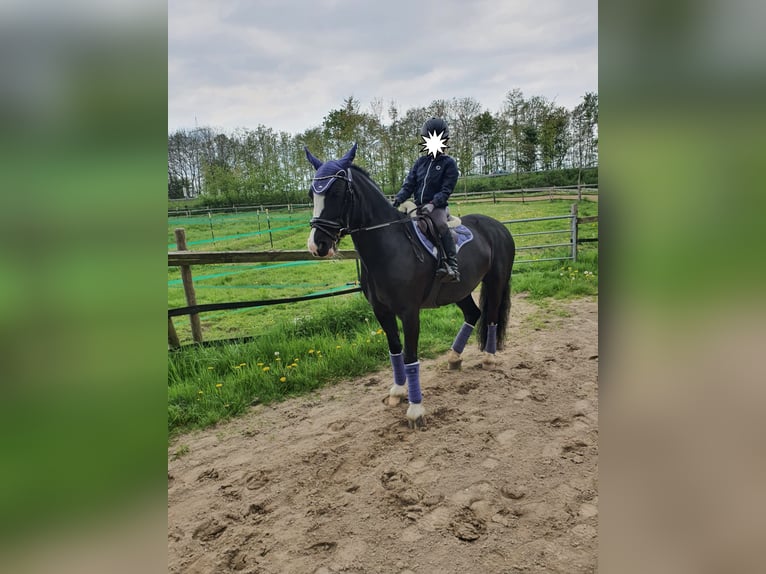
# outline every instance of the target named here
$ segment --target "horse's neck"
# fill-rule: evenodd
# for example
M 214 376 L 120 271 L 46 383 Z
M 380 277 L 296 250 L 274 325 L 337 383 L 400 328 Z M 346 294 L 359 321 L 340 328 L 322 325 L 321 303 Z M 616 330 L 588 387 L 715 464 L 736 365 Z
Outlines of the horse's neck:
M 385 269 L 396 261 L 394 255 L 407 247 L 409 243 L 405 227 L 410 224 L 405 221 L 398 223 L 400 219 L 394 210 L 393 217 L 387 218 L 371 226 L 367 226 L 361 230 L 351 235 L 354 246 L 360 257 L 370 267 Z
M 357 204 L 353 211 L 350 223 L 353 228 L 365 228 L 379 225 L 398 220 L 401 216 L 399 212 L 393 208 L 386 198 L 381 194 L 373 190 L 368 189 L 361 194 L 357 199 Z

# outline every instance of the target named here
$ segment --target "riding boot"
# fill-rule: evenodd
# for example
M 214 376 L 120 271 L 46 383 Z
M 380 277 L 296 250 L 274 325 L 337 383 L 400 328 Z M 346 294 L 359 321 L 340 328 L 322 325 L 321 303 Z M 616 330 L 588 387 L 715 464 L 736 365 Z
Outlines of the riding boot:
M 456 246 L 450 230 L 446 230 L 441 236 L 441 240 L 445 254 L 445 268 L 440 268 L 437 272 L 437 274 L 444 274 L 441 278 L 441 282 L 456 282 L 460 281 L 460 273 L 459 275 L 456 253 Z

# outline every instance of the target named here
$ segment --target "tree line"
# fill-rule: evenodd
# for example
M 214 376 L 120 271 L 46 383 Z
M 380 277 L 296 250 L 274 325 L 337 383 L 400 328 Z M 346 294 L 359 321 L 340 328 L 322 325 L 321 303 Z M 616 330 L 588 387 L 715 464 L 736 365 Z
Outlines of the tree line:
M 368 110 L 363 111 L 358 100 L 350 97 L 324 117 L 322 124 L 299 134 L 288 134 L 260 125 L 253 129 L 240 128 L 228 134 L 209 127 L 176 130 L 168 135 L 168 196 L 172 199 L 202 197 L 207 205 L 227 205 L 247 203 L 279 204 L 307 201 L 307 190 L 314 170 L 305 159 L 303 148 L 306 144 L 316 156 L 324 160 L 340 157 L 354 141 L 360 143 L 355 162 L 366 169 L 387 194 L 395 193 L 420 152 L 419 128 L 430 117 L 444 117 L 450 128 L 450 154 L 455 158 L 462 175 L 517 174 L 571 168 L 581 170 L 598 166 L 598 93 L 586 93 L 574 108 L 569 110 L 542 96 L 525 97 L 521 90 L 515 89 L 507 93 L 501 109 L 494 113 L 484 109 L 478 101 L 469 97 L 434 101 L 428 106 L 409 109 L 402 113 L 393 102 L 387 108 L 384 122 L 384 103 L 378 99 L 372 101 Z

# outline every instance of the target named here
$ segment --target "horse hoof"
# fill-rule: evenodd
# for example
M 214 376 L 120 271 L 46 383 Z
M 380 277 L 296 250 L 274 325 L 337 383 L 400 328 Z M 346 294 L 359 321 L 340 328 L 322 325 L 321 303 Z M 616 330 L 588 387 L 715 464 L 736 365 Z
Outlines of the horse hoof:
M 415 430 L 426 430 L 426 421 L 425 416 L 421 416 L 414 420 L 408 419 L 408 428 Z
M 447 356 L 448 364 L 448 370 L 460 370 L 462 365 L 462 356 L 452 349 L 450 349 Z

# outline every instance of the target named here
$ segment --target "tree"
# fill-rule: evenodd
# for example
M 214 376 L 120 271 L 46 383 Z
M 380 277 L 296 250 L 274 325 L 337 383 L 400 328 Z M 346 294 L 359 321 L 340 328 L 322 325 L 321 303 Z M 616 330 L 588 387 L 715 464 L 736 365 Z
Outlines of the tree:
M 386 193 L 395 193 L 421 150 L 420 128 L 429 117 L 443 117 L 451 127 L 450 152 L 464 175 L 477 168 L 484 173 L 510 168 L 516 172 L 558 168 L 568 165 L 582 169 L 598 165 L 598 93 L 586 93 L 572 112 L 540 96 L 525 97 L 519 88 L 507 93 L 501 110 L 496 115 L 485 109 L 474 98 L 435 99 L 427 106 L 401 110 L 391 101 L 387 111 L 388 125 L 384 124 L 381 99 L 372 100 L 370 112 L 361 112 L 358 101 L 352 97 L 344 99 L 341 107 L 328 113 L 321 126 L 293 135 L 260 125 L 252 129 L 239 128 L 229 135 L 208 126 L 168 133 L 168 196 L 177 198 L 204 195 L 209 202 L 281 204 L 307 200 L 306 193 L 314 171 L 305 158 L 303 147 L 307 145 L 316 156 L 326 160 L 338 157 L 354 142 L 358 143 L 357 163 L 367 169 Z
M 569 115 L 565 108 L 552 105 L 544 106 L 542 111 L 541 124 L 539 128 L 540 136 L 540 152 L 541 166 L 543 170 L 560 169 L 563 165 L 568 143 L 567 135 L 569 120 Z
M 508 130 L 506 140 L 509 145 L 508 154 L 513 163 L 513 170 L 517 175 L 517 179 L 520 169 L 522 132 L 522 128 L 525 118 L 526 103 L 521 89 L 513 89 L 506 96 L 502 115 L 505 119 Z
M 498 132 L 497 134 L 498 124 L 494 116 L 489 111 L 485 111 L 476 117 L 476 127 L 477 143 L 480 153 L 483 158 L 482 172 L 486 174 L 494 172 L 498 170 Z
M 467 97 L 453 99 L 450 106 L 453 118 L 450 122 L 453 142 L 453 153 L 460 169 L 463 174 L 469 174 L 474 168 L 474 156 L 476 152 L 476 118 L 481 112 L 481 105 L 473 98 Z
M 598 164 L 598 94 L 592 93 L 586 93 L 581 102 L 574 109 L 572 113 L 571 129 L 573 164 L 577 168 L 589 167 Z
M 343 107 L 339 109 L 330 111 L 323 121 L 323 132 L 328 141 L 330 150 L 334 157 L 339 157 L 346 152 L 351 144 L 355 139 L 359 127 L 363 120 L 363 116 L 359 111 L 359 102 L 352 97 L 349 97 L 343 101 Z

